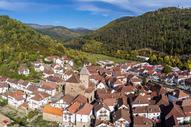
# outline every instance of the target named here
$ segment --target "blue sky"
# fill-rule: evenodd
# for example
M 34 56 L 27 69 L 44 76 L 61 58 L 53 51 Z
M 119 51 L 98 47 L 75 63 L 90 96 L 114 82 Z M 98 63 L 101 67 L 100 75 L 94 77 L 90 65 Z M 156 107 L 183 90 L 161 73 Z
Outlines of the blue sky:
M 155 10 L 159 8 L 166 7 L 173 7 L 171 6 L 180 7 L 185 7 L 183 8 L 191 7 L 191 0 L 0 0 L 0 15 L 7 15 L 11 17 L 19 20 L 26 23 L 35 23 L 45 25 L 60 25 L 65 26 L 71 28 L 82 27 L 94 29 L 94 28 L 98 28 L 104 25 L 117 18 L 124 16 L 136 16 L 145 13 L 145 12 Z

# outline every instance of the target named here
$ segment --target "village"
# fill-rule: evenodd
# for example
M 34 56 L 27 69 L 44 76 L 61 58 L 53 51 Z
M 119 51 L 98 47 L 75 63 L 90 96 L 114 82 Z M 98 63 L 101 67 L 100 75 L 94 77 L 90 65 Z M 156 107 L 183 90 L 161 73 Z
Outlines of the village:
M 170 73 L 166 74 L 162 71 L 164 67 L 161 65 L 151 65 L 146 62 L 140 62 L 130 61 L 123 63 L 115 63 L 109 60 L 99 61 L 94 65 L 90 63 L 86 64 L 78 71 L 73 68 L 74 64 L 73 60 L 65 56 L 61 57 L 55 56 L 51 56 L 41 60 L 37 61 L 33 63 L 35 71 L 42 73 L 42 80 L 39 82 L 30 82 L 22 80 L 11 79 L 7 77 L 0 77 L 0 101 L 7 101 L 8 106 L 16 110 L 21 110 L 27 113 L 31 111 L 38 111 L 38 113 L 42 115 L 43 120 L 52 122 L 56 122 L 59 127 L 142 127 L 175 127 L 189 127 L 191 122 L 191 73 L 188 71 L 183 71 L 175 67 Z M 0 122 L 4 127 L 15 121 L 9 118 L 1 110 L 0 115 Z M 19 68 L 18 74 L 28 76 L 30 72 L 28 68 L 23 66 L 24 67 Z

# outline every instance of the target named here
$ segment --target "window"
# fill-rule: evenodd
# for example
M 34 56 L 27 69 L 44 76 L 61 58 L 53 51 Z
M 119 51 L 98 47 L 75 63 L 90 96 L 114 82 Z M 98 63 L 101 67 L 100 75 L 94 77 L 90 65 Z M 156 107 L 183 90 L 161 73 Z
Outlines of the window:
M 67 120 L 67 116 L 65 114 L 64 119 Z

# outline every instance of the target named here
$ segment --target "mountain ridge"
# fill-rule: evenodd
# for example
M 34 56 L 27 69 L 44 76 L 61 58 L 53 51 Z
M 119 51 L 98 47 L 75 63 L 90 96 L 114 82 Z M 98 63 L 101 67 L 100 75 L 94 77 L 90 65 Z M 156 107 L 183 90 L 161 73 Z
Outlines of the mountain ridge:
M 29 26 L 41 33 L 45 35 L 47 35 L 55 39 L 62 41 L 68 40 L 74 38 L 76 38 L 82 36 L 91 32 L 93 30 L 91 30 L 84 28 L 69 28 L 62 26 L 47 25 L 31 24 L 26 24 Z
M 113 21 L 97 30 L 94 31 L 87 35 L 72 42 L 67 43 L 69 47 L 77 47 L 83 49 L 83 45 L 88 44 L 85 42 L 91 42 L 89 41 L 94 40 L 101 43 L 105 49 L 108 53 L 115 52 L 118 50 L 127 51 L 137 50 L 147 48 L 173 55 L 178 54 L 182 55 L 183 54 L 191 54 L 191 9 L 187 8 L 182 9 L 174 7 L 167 8 L 163 8 L 155 11 L 148 12 L 144 14 L 138 16 L 130 17 L 122 17 Z

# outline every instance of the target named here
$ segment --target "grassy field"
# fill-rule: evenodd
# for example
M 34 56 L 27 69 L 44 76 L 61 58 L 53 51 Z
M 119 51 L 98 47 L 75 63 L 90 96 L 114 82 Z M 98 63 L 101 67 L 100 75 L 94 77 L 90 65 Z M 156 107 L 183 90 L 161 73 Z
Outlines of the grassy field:
M 43 120 L 42 116 L 39 116 L 38 118 L 31 122 L 29 126 L 34 127 L 32 126 L 37 127 L 57 127 L 57 123 L 55 122 L 51 122 Z
M 121 63 L 126 62 L 129 60 L 121 59 L 117 58 L 104 55 L 100 54 L 96 54 L 88 53 L 84 52 L 84 53 L 86 56 L 89 62 L 94 63 L 98 62 L 96 61 L 105 60 L 110 60 L 116 63 Z

